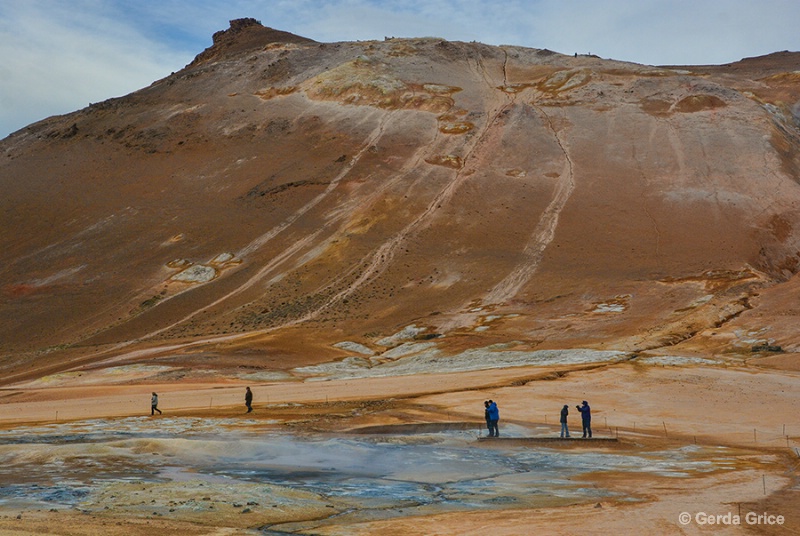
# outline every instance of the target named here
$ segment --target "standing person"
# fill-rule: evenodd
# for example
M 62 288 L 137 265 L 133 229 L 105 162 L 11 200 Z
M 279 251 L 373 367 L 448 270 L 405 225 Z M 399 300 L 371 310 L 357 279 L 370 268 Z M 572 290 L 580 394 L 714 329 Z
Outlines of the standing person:
M 568 406 L 566 403 L 561 410 L 560 417 L 561 429 L 560 438 L 570 438 L 567 422 L 567 417 L 569 413 Z
M 489 412 L 489 408 L 490 404 L 488 400 L 484 401 L 485 413 L 485 420 L 487 428 L 489 432 L 489 433 L 490 438 L 493 434 L 493 428 L 492 428 L 490 416 Z
M 157 407 L 158 405 L 158 397 L 157 393 L 153 392 L 152 391 L 151 402 L 151 416 L 153 416 L 157 410 L 158 414 L 162 414 L 162 411 Z
M 249 386 L 247 387 L 246 388 L 245 398 L 245 402 L 247 409 L 247 413 L 250 413 L 252 410 L 252 405 L 253 395 L 251 390 Z
M 581 406 L 575 406 L 581 414 L 582 425 L 583 429 L 583 438 L 586 438 L 588 433 L 588 438 L 592 438 L 591 423 L 591 411 L 587 401 L 583 400 Z
M 488 414 L 489 420 L 489 430 L 490 432 L 489 437 L 499 437 L 498 420 L 499 422 L 499 409 L 497 405 L 493 400 L 489 400 Z

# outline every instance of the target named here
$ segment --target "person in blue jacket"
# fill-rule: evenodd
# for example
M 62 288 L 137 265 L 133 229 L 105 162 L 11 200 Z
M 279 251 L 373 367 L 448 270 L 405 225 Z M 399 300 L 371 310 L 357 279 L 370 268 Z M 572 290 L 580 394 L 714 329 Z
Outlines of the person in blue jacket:
M 581 414 L 582 425 L 583 429 L 583 438 L 586 438 L 588 433 L 588 438 L 592 438 L 591 423 L 591 411 L 587 401 L 583 400 L 581 405 L 576 407 Z
M 489 421 L 489 437 L 499 437 L 498 420 L 499 422 L 499 410 L 496 403 L 489 399 L 489 406 L 487 410 L 487 414 Z

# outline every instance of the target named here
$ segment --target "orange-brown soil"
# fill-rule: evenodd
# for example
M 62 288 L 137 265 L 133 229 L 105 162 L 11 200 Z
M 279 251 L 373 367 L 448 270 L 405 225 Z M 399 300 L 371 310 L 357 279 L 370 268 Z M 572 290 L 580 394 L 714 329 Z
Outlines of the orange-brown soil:
M 709 528 L 695 523 L 679 525 L 678 514 L 768 513 L 785 516 L 785 525 L 731 525 L 714 527 L 723 534 L 755 533 L 788 534 L 798 530 L 800 495 L 795 489 L 800 429 L 793 412 L 797 371 L 780 369 L 772 359 L 768 365 L 677 366 L 626 362 L 609 365 L 553 367 L 527 367 L 458 373 L 341 380 L 250 384 L 256 394 L 255 411 L 246 417 L 268 421 L 277 430 L 343 433 L 371 426 L 417 425 L 421 431 L 426 423 L 471 423 L 477 437 L 482 427 L 482 401 L 492 397 L 501 407 L 501 429 L 517 426 L 536 429 L 539 436 L 556 437 L 558 412 L 563 402 L 573 405 L 587 398 L 593 406 L 595 438 L 618 438 L 616 443 L 574 441 L 555 444 L 519 443 L 515 448 L 531 449 L 552 448 L 589 453 L 614 452 L 641 455 L 691 447 L 721 449 L 736 462 L 725 470 L 691 470 L 681 479 L 648 472 L 625 472 L 602 467 L 583 477 L 586 486 L 600 486 L 620 493 L 620 499 L 547 505 L 546 499 L 540 507 L 452 513 L 443 512 L 370 521 L 320 522 L 313 534 L 483 534 L 519 534 L 521 530 L 565 534 L 633 533 L 644 525 L 654 534 L 702 534 Z M 140 384 L 127 385 L 86 385 L 78 387 L 13 386 L 2 391 L 0 421 L 4 427 L 53 422 L 57 410 L 61 419 L 92 419 L 147 414 L 150 390 L 158 390 L 164 415 L 151 418 L 154 428 L 165 417 L 235 418 L 244 415 L 243 384 L 235 382 Z M 173 534 L 216 534 L 226 526 L 245 528 L 221 514 L 190 522 L 115 512 L 104 514 L 5 510 L 0 518 L 0 530 L 10 534 L 114 534 L 169 530 Z M 474 449 L 504 447 L 503 438 L 493 443 L 485 439 L 475 443 Z M 572 414 L 572 434 L 579 434 L 578 418 Z

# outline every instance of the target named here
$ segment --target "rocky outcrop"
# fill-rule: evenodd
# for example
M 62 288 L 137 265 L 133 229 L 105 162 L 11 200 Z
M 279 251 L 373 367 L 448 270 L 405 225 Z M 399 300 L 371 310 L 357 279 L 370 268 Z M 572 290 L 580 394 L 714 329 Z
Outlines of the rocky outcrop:
M 273 44 L 289 43 L 312 44 L 313 40 L 282 31 L 262 26 L 260 21 L 252 18 L 231 19 L 229 29 L 216 32 L 212 35 L 213 44 L 197 56 L 189 66 L 194 67 L 211 62 L 216 61 L 252 50 L 257 50 Z

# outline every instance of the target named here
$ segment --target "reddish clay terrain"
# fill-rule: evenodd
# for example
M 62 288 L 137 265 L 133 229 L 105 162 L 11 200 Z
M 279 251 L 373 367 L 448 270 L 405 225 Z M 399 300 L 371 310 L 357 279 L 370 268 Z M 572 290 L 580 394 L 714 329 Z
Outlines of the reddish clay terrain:
M 652 431 L 686 439 L 727 434 L 721 444 L 741 446 L 761 422 L 784 430 L 769 448 L 792 446 L 796 432 L 786 430 L 789 393 L 798 373 L 800 262 L 800 52 L 782 52 L 720 66 L 657 67 L 521 47 L 422 39 L 320 43 L 241 19 L 214 35 L 214 43 L 188 66 L 140 91 L 25 127 L 0 142 L 0 243 L 5 258 L 0 273 L 0 376 L 7 422 L 51 420 L 54 401 L 64 401 L 62 418 L 121 416 L 141 411 L 128 397 L 146 398 L 150 390 L 192 390 L 173 410 L 196 411 L 212 389 L 236 386 L 216 403 L 236 404 L 244 383 L 270 385 L 275 398 L 305 403 L 419 397 L 420 407 L 454 408 L 464 418 L 496 389 L 521 423 L 529 382 L 557 379 L 540 395 L 558 411 L 561 388 L 614 405 L 613 387 L 630 396 L 614 424 L 632 431 L 649 417 Z M 704 419 L 729 397 L 744 400 L 753 374 L 762 374 L 753 402 L 763 402 L 733 428 L 703 428 Z M 794 466 L 780 455 L 769 471 L 783 475 L 769 499 L 771 505 L 795 504 Z M 596 525 L 617 531 L 636 526 L 636 515 L 675 517 L 678 505 L 638 509 L 626 520 L 593 510 Z M 706 399 L 690 389 L 679 396 L 660 367 L 677 365 L 702 390 L 720 380 L 722 396 Z M 352 426 L 414 421 L 419 409 L 404 409 L 347 422 Z M 726 479 L 714 493 L 704 479 L 695 492 L 720 503 L 742 483 Z M 403 520 L 366 522 L 360 530 L 410 534 Z M 442 512 L 424 522 L 453 528 L 466 519 Z M 581 511 L 555 515 L 551 530 L 567 527 Z M 519 524 L 544 523 L 527 510 L 517 512 Z M 477 519 L 468 529 L 441 533 L 485 533 Z M 748 489 L 738 502 L 767 501 Z M 509 520 L 498 533 L 514 534 L 517 526 Z M 305 379 L 331 379 L 323 390 Z M 674 519 L 660 533 L 673 533 Z

